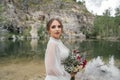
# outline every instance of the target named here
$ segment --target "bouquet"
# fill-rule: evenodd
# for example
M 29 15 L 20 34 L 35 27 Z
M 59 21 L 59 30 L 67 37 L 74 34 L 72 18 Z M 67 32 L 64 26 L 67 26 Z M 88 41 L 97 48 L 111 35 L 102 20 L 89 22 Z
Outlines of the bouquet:
M 75 74 L 85 67 L 85 66 L 87 62 L 84 55 L 80 55 L 80 52 L 78 50 L 74 50 L 73 49 L 72 54 L 69 55 L 67 59 L 65 59 L 65 61 L 63 63 L 65 70 L 66 71 L 71 74 L 71 80 L 75 80 L 75 76 L 72 76 L 72 74 Z

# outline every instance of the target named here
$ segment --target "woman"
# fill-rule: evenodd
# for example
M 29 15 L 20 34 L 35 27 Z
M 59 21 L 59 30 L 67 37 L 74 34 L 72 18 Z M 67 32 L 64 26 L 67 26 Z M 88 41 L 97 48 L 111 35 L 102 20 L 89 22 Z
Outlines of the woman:
M 60 37 L 63 31 L 63 26 L 60 20 L 58 19 L 52 18 L 54 19 L 52 19 L 47 23 L 47 27 L 46 28 L 50 37 L 49 41 L 48 42 L 46 51 L 45 56 L 45 64 L 46 72 L 46 76 L 45 80 L 70 80 L 70 76 L 64 69 L 63 65 L 61 63 L 63 62 L 61 61 L 68 57 L 69 53 L 69 49 L 65 47 L 63 43 L 61 42 Z

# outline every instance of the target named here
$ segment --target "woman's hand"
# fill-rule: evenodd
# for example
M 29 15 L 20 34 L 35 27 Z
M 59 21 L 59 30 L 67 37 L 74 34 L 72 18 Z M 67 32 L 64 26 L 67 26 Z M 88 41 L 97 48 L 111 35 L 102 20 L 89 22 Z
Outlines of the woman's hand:
M 75 80 L 75 76 L 77 72 L 72 72 L 71 74 L 70 72 L 71 78 L 70 80 Z
M 70 73 L 71 77 L 74 77 L 75 76 L 77 72 L 74 72 Z

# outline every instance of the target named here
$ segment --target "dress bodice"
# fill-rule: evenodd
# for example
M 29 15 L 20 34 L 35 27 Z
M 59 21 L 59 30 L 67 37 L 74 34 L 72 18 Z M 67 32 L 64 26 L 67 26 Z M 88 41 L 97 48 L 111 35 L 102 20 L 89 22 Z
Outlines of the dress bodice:
M 56 48 L 57 52 L 57 55 L 60 55 L 57 57 L 60 57 L 60 60 L 63 60 L 67 58 L 69 54 L 69 49 L 64 45 L 60 39 L 57 39 L 50 37 L 50 42 L 52 42 L 56 44 L 57 46 L 57 50 Z

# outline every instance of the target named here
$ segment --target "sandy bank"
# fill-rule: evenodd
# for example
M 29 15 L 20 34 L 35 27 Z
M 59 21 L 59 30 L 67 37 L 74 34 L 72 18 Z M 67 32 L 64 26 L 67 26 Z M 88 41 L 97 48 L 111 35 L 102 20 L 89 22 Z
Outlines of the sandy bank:
M 44 61 L 31 61 L 29 62 L 25 62 L 13 63 L 15 62 L 11 63 L 13 62 L 8 63 L 0 64 L 0 80 L 44 80 L 45 74 L 45 72 Z

